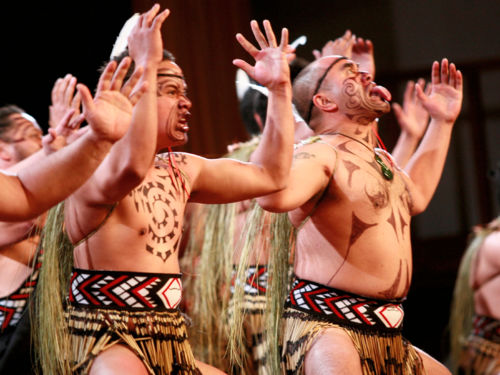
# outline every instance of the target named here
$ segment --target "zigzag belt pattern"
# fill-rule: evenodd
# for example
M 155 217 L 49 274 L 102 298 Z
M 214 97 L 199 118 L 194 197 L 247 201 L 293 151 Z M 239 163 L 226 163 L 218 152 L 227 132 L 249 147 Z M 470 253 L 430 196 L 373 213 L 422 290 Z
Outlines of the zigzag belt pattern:
M 254 295 L 265 295 L 267 289 L 268 279 L 268 269 L 267 265 L 255 265 L 249 267 L 246 271 L 244 286 L 244 290 L 245 294 Z M 236 270 L 234 267 L 232 273 L 231 286 L 230 290 L 233 295 L 236 281 Z
M 481 316 L 477 315 L 473 317 L 473 327 L 472 331 L 475 336 L 478 336 L 490 341 L 500 344 L 500 321 L 486 316 Z
M 362 330 L 369 330 L 391 332 L 401 331 L 404 313 L 401 304 L 390 303 L 378 300 L 371 300 L 367 298 L 355 295 L 307 280 L 295 279 L 290 293 L 286 302 L 286 306 L 306 312 L 320 319 L 336 324 Z
M 161 274 L 113 271 L 102 271 L 73 269 L 69 298 L 69 302 L 73 305 L 81 307 L 107 309 L 122 309 L 138 311 L 143 310 L 175 310 L 178 306 L 182 297 L 181 274 Z
M 3 298 L 0 298 L 0 332 L 4 332 L 7 328 L 16 326 L 24 313 L 29 297 L 34 290 L 36 286 L 41 264 L 41 252 L 37 260 L 34 270 L 30 276 L 28 276 L 21 286 L 13 293 Z

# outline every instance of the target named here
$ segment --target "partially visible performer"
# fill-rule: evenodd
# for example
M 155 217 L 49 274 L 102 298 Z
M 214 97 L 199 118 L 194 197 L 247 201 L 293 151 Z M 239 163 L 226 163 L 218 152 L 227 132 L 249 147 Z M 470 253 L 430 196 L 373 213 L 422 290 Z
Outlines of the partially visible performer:
M 293 150 L 293 119 L 291 101 L 291 85 L 285 47 L 288 43 L 288 32 L 284 28 L 279 46 L 269 23 L 264 21 L 265 37 L 255 20 L 250 24 L 260 49 L 255 47 L 238 33 L 237 40 L 256 60 L 255 67 L 239 59 L 233 62 L 270 91 L 265 130 L 251 164 L 229 159 L 210 160 L 191 154 L 169 152 L 156 156 L 159 152 L 186 143 L 191 103 L 186 94 L 186 84 L 181 69 L 168 54 L 164 55 L 160 29 L 169 11 L 160 12 L 157 4 L 150 11 L 140 16 L 128 39 L 128 50 L 136 65 L 144 67 L 143 79 L 147 80 L 149 89 L 123 120 L 132 122 L 128 132 L 112 149 L 107 159 L 86 184 L 65 202 L 65 229 L 74 246 L 74 265 L 68 302 L 65 313 L 70 344 L 61 351 L 43 353 L 43 365 L 51 366 L 55 358 L 61 361 L 62 369 L 44 369 L 45 373 L 70 372 L 95 374 L 110 371 L 144 374 L 192 374 L 221 372 L 195 360 L 188 342 L 184 319 L 177 308 L 183 294 L 178 256 L 184 211 L 187 201 L 206 203 L 224 203 L 243 200 L 277 191 L 286 186 Z M 81 91 L 88 121 L 105 121 L 110 111 L 101 111 L 86 90 Z M 62 361 L 70 349 L 70 368 Z M 47 321 L 47 328 L 54 328 L 54 318 Z M 94 101 L 99 101 L 102 83 Z
M 450 319 L 451 335 L 451 356 L 454 368 L 459 375 L 500 375 L 500 216 L 495 219 L 486 225 L 475 227 L 471 241 L 463 256 L 459 269 L 455 286 Z M 499 162 L 495 175 L 499 204 L 500 202 L 500 164 Z
M 411 217 L 423 211 L 430 201 L 440 179 L 449 145 L 453 125 L 460 111 L 462 100 L 462 74 L 446 59 L 432 64 L 432 90 L 428 96 L 417 85 L 417 96 L 432 118 L 423 139 L 404 170 L 400 169 L 387 152 L 373 147 L 374 142 L 371 124 L 376 118 L 390 111 L 390 93 L 373 82 L 370 74 L 359 70 L 356 63 L 342 56 L 325 56 L 306 67 L 294 82 L 294 101 L 299 112 L 318 136 L 296 149 L 288 187 L 280 192 L 256 199 L 263 208 L 281 212 L 286 211 L 297 230 L 294 271 L 296 276 L 285 307 L 282 361 L 282 372 L 289 374 L 345 373 L 352 374 L 449 374 L 445 367 L 406 341 L 401 334 L 403 315 L 401 303 L 409 290 L 412 270 L 412 257 L 409 225 Z
M 0 222 L 0 373 L 34 374 L 31 345 L 29 311 L 28 307 L 29 299 L 35 290 L 40 266 L 40 257 L 35 257 L 36 251 L 40 238 L 40 234 L 46 215 L 42 215 L 35 219 L 23 222 Z M 53 90 L 51 110 L 48 122 L 52 124 L 49 134 L 42 138 L 42 130 L 34 118 L 16 105 L 8 105 L 0 108 L 0 168 L 14 174 L 21 168 L 23 163 L 33 163 L 60 149 L 69 141 L 74 141 L 82 119 L 78 111 L 78 95 L 74 95 L 76 79 L 69 74 L 65 77 L 57 80 Z

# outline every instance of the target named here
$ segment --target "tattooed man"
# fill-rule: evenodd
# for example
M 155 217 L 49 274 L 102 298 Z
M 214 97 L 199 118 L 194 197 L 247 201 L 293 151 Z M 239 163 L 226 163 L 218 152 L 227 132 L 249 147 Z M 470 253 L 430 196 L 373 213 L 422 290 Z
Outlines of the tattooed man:
M 78 348 L 73 355 L 71 371 L 79 373 L 98 373 L 113 370 L 120 374 L 126 367 L 129 373 L 170 374 L 191 374 L 221 372 L 194 360 L 187 338 L 184 320 L 178 309 L 182 293 L 178 255 L 185 205 L 188 200 L 203 203 L 223 203 L 242 200 L 277 191 L 286 185 L 293 149 L 293 119 L 291 103 L 291 85 L 286 57 L 288 33 L 284 28 L 279 46 L 269 23 L 264 21 L 265 37 L 255 21 L 250 24 L 261 49 L 256 48 L 241 35 L 237 35 L 238 42 L 256 59 L 255 67 L 239 59 L 233 62 L 267 88 L 270 94 L 265 132 L 252 164 L 229 159 L 210 160 L 190 154 L 176 153 L 155 154 L 186 142 L 191 103 L 186 94 L 186 83 L 181 69 L 169 54 L 162 54 L 163 48 L 160 29 L 169 11 L 160 12 L 157 4 L 150 11 L 140 16 L 128 39 L 128 50 L 136 65 L 143 67 L 148 89 L 133 109 L 129 131 L 110 153 L 108 157 L 88 182 L 65 203 L 65 221 L 67 232 L 75 247 L 73 273 L 66 315 L 71 335 L 71 347 Z M 81 97 L 92 108 L 90 92 Z
M 394 374 L 449 373 L 444 367 L 425 353 L 413 347 L 400 336 L 403 314 L 401 303 L 410 286 L 412 262 L 409 224 L 411 217 L 423 211 L 434 193 L 442 171 L 454 122 L 460 112 L 462 96 L 462 76 L 455 66 L 445 59 L 432 65 L 432 91 L 428 95 L 418 86 L 417 95 L 432 118 L 426 134 L 404 170 L 400 169 L 385 151 L 373 147 L 372 121 L 390 110 L 391 93 L 373 82 L 370 74 L 359 70 L 354 62 L 342 56 L 324 56 L 304 69 L 294 82 L 293 93 L 296 107 L 318 136 L 296 150 L 288 187 L 279 192 L 257 199 L 263 208 L 274 211 L 289 211 L 289 217 L 298 231 L 295 252 L 295 278 L 285 307 L 282 360 L 283 372 L 289 374 L 347 373 L 352 374 Z

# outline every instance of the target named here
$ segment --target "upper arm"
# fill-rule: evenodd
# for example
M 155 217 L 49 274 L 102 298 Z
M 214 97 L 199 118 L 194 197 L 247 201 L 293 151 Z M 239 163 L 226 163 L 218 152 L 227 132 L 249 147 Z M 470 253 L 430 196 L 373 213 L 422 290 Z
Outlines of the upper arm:
M 287 212 L 302 206 L 326 188 L 334 172 L 337 156 L 333 149 L 322 143 L 318 143 L 299 148 L 295 152 L 288 185 L 286 188 L 276 193 L 264 196 L 257 199 L 260 206 L 267 210 L 275 212 Z
M 275 183 L 265 169 L 256 164 L 248 162 L 244 162 L 229 158 L 208 159 L 189 154 L 188 157 L 188 169 L 192 178 L 192 184 L 191 201 L 202 203 L 225 203 L 239 201 L 270 193 L 277 190 Z

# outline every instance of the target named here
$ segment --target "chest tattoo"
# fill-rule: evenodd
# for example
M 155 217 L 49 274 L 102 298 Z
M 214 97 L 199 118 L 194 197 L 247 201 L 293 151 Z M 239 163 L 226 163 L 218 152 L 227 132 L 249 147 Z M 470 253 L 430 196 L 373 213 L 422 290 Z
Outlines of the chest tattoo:
M 400 286 L 402 278 L 403 260 L 400 259 L 398 272 L 391 286 L 387 289 L 378 293 L 383 299 L 393 299 L 396 294 Z M 406 280 L 402 296 L 406 296 L 409 290 L 410 284 L 410 278 L 408 262 L 404 260 L 405 266 Z
M 352 216 L 352 220 L 351 231 L 348 248 L 348 251 L 357 239 L 368 229 L 372 227 L 377 225 L 376 223 L 372 224 L 366 223 L 364 222 L 356 216 L 353 211 Z M 347 259 L 347 254 L 346 257 Z
M 387 207 L 389 200 L 389 195 L 387 189 L 382 185 L 377 183 L 375 186 L 365 185 L 365 193 L 371 203 L 375 209 L 381 209 Z M 375 190 L 372 192 L 368 191 L 370 190 Z
M 357 165 L 356 164 L 344 159 L 343 162 L 344 166 L 348 172 L 349 173 L 348 182 L 349 187 L 352 187 L 352 176 L 355 171 L 361 168 Z
M 153 181 L 145 182 L 135 189 L 130 194 L 133 199 L 137 212 L 147 215 L 147 240 L 145 249 L 149 252 L 159 257 L 165 262 L 178 248 L 182 231 L 180 214 L 178 211 L 178 202 L 181 198 L 177 196 L 179 193 L 175 191 L 171 184 L 167 183 L 168 175 L 160 175 Z

